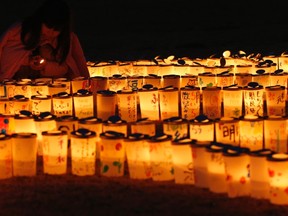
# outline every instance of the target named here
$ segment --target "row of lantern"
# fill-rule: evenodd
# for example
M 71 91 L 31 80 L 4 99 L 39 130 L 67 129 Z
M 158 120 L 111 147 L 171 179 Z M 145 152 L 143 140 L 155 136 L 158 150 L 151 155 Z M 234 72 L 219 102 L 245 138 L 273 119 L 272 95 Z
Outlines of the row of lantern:
M 251 151 L 247 148 L 231 146 L 231 145 L 214 142 L 192 140 L 187 138 L 173 140 L 171 135 L 164 134 L 152 136 L 139 133 L 135 133 L 125 137 L 123 133 L 112 131 L 106 131 L 97 137 L 95 132 L 87 129 L 78 129 L 70 133 L 71 139 L 71 174 L 82 176 L 95 175 L 96 171 L 97 151 L 100 159 L 100 175 L 108 177 L 124 177 L 124 164 L 127 159 L 129 178 L 134 179 L 151 179 L 155 181 L 173 181 L 177 184 L 189 184 L 203 188 L 208 188 L 211 192 L 227 194 L 230 198 L 245 196 L 262 199 L 269 199 L 272 204 L 288 205 L 288 153 L 276 153 L 268 149 L 262 149 Z M 0 164 L 0 178 L 8 178 L 15 176 L 33 176 L 37 174 L 37 144 L 36 133 L 15 133 L 11 135 L 1 134 L 0 141 Z M 68 136 L 66 131 L 54 130 L 43 132 L 43 170 L 44 174 L 57 175 L 67 173 L 68 145 Z

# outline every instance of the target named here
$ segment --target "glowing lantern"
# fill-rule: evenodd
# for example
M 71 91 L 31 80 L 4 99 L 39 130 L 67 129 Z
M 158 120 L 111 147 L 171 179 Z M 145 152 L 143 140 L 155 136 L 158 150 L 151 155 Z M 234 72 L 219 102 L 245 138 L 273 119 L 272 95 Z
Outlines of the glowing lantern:
M 189 86 L 185 86 L 187 87 L 182 87 L 180 90 L 181 110 L 181 117 L 184 119 L 189 119 L 187 120 L 193 119 L 200 114 L 200 89 L 199 87 Z
M 117 98 L 118 110 L 118 114 L 121 118 L 122 119 L 128 122 L 133 122 L 137 120 L 137 91 L 135 90 L 119 90 L 121 91 L 117 91 Z
M 254 67 L 250 64 L 239 64 L 241 65 L 236 65 L 235 72 L 235 74 L 248 74 L 250 73 L 251 75 L 253 68 Z
M 49 95 L 49 93 L 48 84 L 45 82 L 33 82 L 31 85 L 31 98 L 34 95 Z
M 103 120 L 107 120 L 110 116 L 117 114 L 116 113 L 117 95 L 115 91 L 105 90 L 101 90 L 97 92 L 96 107 L 97 105 L 97 118 L 99 118 Z
M 0 133 L 2 133 L 10 135 L 15 132 L 15 122 L 14 115 L 12 115 L 0 114 L 0 131 L 1 131 Z
M 209 189 L 211 192 L 218 193 L 227 193 L 227 187 L 226 178 L 225 165 L 223 155 L 224 149 L 228 147 L 229 146 L 218 142 L 213 142 L 206 146 L 207 171 L 208 173 L 208 181 Z
M 234 86 L 236 85 L 232 85 L 230 86 L 224 87 L 222 91 L 223 103 L 223 116 L 226 117 L 230 117 L 239 118 L 241 115 L 242 117 L 243 98 L 242 91 L 242 87 Z
M 114 177 L 120 177 L 124 175 L 125 150 L 124 139 L 124 134 L 113 131 L 107 131 L 100 134 L 100 159 L 101 163 L 100 174 L 101 176 Z
M 54 130 L 46 130 L 48 131 L 43 131 L 41 134 L 43 138 L 43 173 L 48 174 L 54 175 L 65 174 L 67 173 L 67 158 L 68 140 L 68 136 L 66 131 Z
M 142 133 L 146 135 L 153 136 L 156 134 L 156 125 L 155 121 L 150 120 L 147 118 L 143 118 L 141 119 L 136 120 L 138 121 L 133 122 L 130 124 L 131 128 L 131 133 Z
M 252 115 L 263 116 L 264 110 L 264 93 L 263 86 L 259 85 L 260 84 L 253 82 L 249 82 L 248 85 L 243 88 L 243 94 L 244 104 L 245 114 L 243 115 Z
M 153 86 L 157 88 L 160 88 L 161 86 L 161 76 L 156 75 L 152 74 L 148 74 L 150 75 L 144 76 L 144 81 L 143 85 L 147 85 L 148 84 Z
M 14 117 L 15 129 L 15 133 L 23 133 L 27 132 L 32 133 L 36 133 L 36 125 L 35 127 L 34 117 L 30 111 L 25 110 L 21 110 L 20 113 L 15 115 Z
M 88 91 L 89 91 L 90 87 L 89 79 L 88 79 L 84 77 L 77 77 L 71 80 L 71 88 L 72 94 L 77 93 L 79 89 L 84 89 Z
M 198 86 L 198 76 L 196 75 L 183 75 L 182 77 L 181 75 L 180 84 L 180 88 L 183 88 L 189 86 Z
M 193 140 L 186 137 L 187 138 L 183 138 L 176 140 L 172 141 L 173 160 L 174 174 L 175 183 L 178 184 L 193 184 L 195 183 L 194 174 L 194 162 L 193 162 L 191 146 L 193 142 Z
M 14 133 L 10 136 L 12 136 L 12 147 L 13 169 L 13 175 L 16 176 L 35 176 L 36 174 L 37 160 L 37 144 L 36 133 Z
M 31 109 L 31 103 L 30 99 L 26 97 L 23 95 L 15 95 L 14 97 L 9 99 L 10 100 L 9 107 L 9 114 L 16 115 L 14 114 L 19 114 L 21 110 L 26 110 L 30 111 Z
M 133 63 L 132 66 L 132 73 L 137 76 L 143 76 L 147 75 L 147 66 L 143 64 L 139 63 L 141 64 Z
M 250 159 L 250 186 L 251 184 L 250 190 L 251 194 L 249 195 L 253 198 L 262 199 L 269 199 L 269 176 L 267 170 L 267 157 L 273 153 L 270 149 L 262 149 L 260 150 L 252 151 L 249 153 Z
M 268 116 L 275 115 L 285 116 L 286 112 L 286 105 L 287 91 L 285 88 L 285 86 L 281 86 L 277 85 L 275 86 L 269 86 L 265 88 L 266 97 L 266 101 L 267 113 Z
M 268 157 L 267 158 L 267 163 L 269 179 L 270 192 L 270 196 L 269 197 L 270 203 L 278 205 L 288 205 L 288 157 L 287 153 L 275 153 Z
M 172 140 L 172 136 L 171 135 L 163 134 L 158 134 L 148 139 L 148 142 L 150 146 L 150 156 L 152 171 L 152 180 L 155 181 L 167 181 L 174 180 L 173 156 L 172 143 L 171 145 Z
M 6 134 L 0 133 L 0 179 L 4 179 L 9 178 L 13 176 L 12 157 L 12 141 L 11 136 Z
M 128 136 L 128 137 L 124 139 L 124 143 L 126 151 L 127 161 L 129 172 L 129 177 L 132 179 L 149 179 L 152 177 L 152 173 L 150 159 L 150 150 L 148 142 L 147 144 L 148 135 L 146 135 L 139 133 L 133 133 Z
M 252 82 L 252 74 L 248 73 L 236 73 L 235 75 L 235 79 L 234 83 L 241 87 L 244 87 L 248 85 L 248 83 Z
M 268 116 L 270 117 L 264 119 L 264 144 L 265 148 L 271 149 L 275 152 L 287 152 L 288 150 L 287 146 L 288 142 L 287 135 L 286 129 L 287 131 L 288 125 L 287 118 L 279 116 Z
M 15 88 L 14 91 L 14 95 L 23 95 L 23 96 L 28 98 L 29 100 L 31 97 L 31 82 L 23 81 L 18 81 L 20 82 L 16 82 Z
M 34 121 L 36 129 L 37 139 L 37 145 L 38 147 L 37 151 L 38 155 L 42 155 L 43 153 L 43 147 L 42 142 L 43 144 L 42 132 L 46 131 L 55 130 L 56 130 L 56 116 L 51 114 L 50 112 L 42 112 L 42 113 L 38 115 L 34 115 Z
M 225 165 L 225 169 L 227 185 L 227 193 L 229 198 L 239 197 L 244 196 L 249 196 L 250 194 L 250 187 L 249 166 L 250 160 L 249 153 L 249 149 L 245 148 L 235 147 L 228 147 L 230 148 L 225 148 L 223 153 L 223 157 Z
M 217 83 L 216 74 L 214 74 L 210 72 L 206 72 L 198 74 L 198 84 L 200 88 L 201 89 L 205 87 L 209 87 L 216 86 Z
M 31 111 L 33 115 L 38 115 L 43 112 L 51 112 L 52 110 L 52 97 L 49 95 L 32 95 L 31 98 Z
M 73 95 L 73 101 L 74 111 L 74 115 L 80 119 L 90 117 L 94 115 L 94 109 L 93 96 L 92 92 L 89 91 L 84 89 L 80 89 L 75 93 Z
M 263 134 L 264 130 L 263 128 L 264 124 L 263 120 L 264 119 L 257 116 L 244 116 L 244 118 L 240 118 L 239 129 L 240 127 L 240 146 L 243 147 L 249 148 L 251 151 L 258 150 L 263 148 Z
M 72 91 L 71 90 L 72 86 L 71 88 L 71 80 L 65 77 L 61 77 L 63 78 L 57 78 L 53 80 L 53 82 L 51 86 L 55 85 L 56 88 L 58 86 L 59 87 L 63 86 L 61 87 L 65 87 L 65 89 L 59 89 L 60 91 L 54 93 L 54 94 L 58 94 L 57 93 L 65 91 L 66 92 L 69 94 L 71 94 Z M 47 85 L 50 86 L 50 85 L 51 84 Z
M 168 86 L 171 86 L 178 89 L 180 88 L 180 75 L 170 74 L 166 74 L 168 75 L 163 75 L 163 78 L 162 87 L 164 87 L 164 88 Z
M 223 117 L 218 120 L 215 121 L 215 141 L 219 143 L 228 144 L 235 146 L 239 146 L 240 143 L 239 138 L 240 134 L 239 133 L 239 119 L 236 119 L 228 117 Z
M 174 74 L 177 75 L 181 76 L 186 74 L 190 74 L 191 72 L 190 73 L 191 66 L 187 64 L 180 64 L 178 63 L 182 60 L 180 60 L 176 63 L 178 64 L 174 64 L 173 67 Z M 183 59 L 182 61 L 184 61 Z M 179 86 L 178 88 L 180 88 Z
M 14 95 L 15 89 L 16 81 L 12 80 L 7 80 L 9 81 L 3 81 L 4 87 L 4 97 L 6 98 L 10 98 L 14 97 L 15 93 Z
M 52 96 L 52 105 L 53 109 L 52 110 L 53 114 L 59 117 L 67 115 L 73 115 L 73 99 L 71 95 L 66 92 L 61 92 Z
M 287 86 L 288 72 L 285 72 L 281 69 L 280 69 L 270 74 L 270 85 L 272 86 L 276 85 L 285 86 L 285 87 Z
M 219 87 L 205 87 L 202 89 L 203 105 L 203 114 L 207 116 L 209 118 L 214 120 L 215 119 L 221 118 L 221 111 L 222 101 L 221 88 Z
M 128 131 L 128 125 L 127 121 L 121 119 L 120 116 L 116 115 L 114 116 L 110 116 L 105 122 L 104 120 L 102 126 L 102 130 L 103 132 L 110 131 L 114 131 L 119 133 L 123 133 L 125 136 L 126 138 Z
M 96 145 L 97 141 L 96 132 L 86 129 L 82 128 L 71 132 L 71 158 L 72 174 L 80 176 L 95 175 L 96 165 L 95 167 L 96 155 Z
M 67 89 L 66 84 L 60 83 L 50 83 L 52 84 L 48 84 L 49 95 L 52 96 L 62 92 L 66 92 Z M 67 93 L 69 94 L 68 91 Z
M 210 142 L 204 141 L 199 141 L 195 140 L 192 145 L 192 154 L 194 166 L 194 173 L 195 181 L 194 185 L 197 187 L 204 188 L 209 188 L 209 179 L 207 167 L 207 154 L 206 149 L 209 144 L 210 146 Z
M 175 140 L 180 139 L 186 137 L 188 137 L 188 121 L 187 119 L 183 119 L 177 116 L 175 117 L 173 117 L 166 119 L 163 120 L 163 131 L 164 133 L 172 136 L 172 140 Z
M 158 88 L 154 87 L 153 86 L 153 85 L 148 84 L 146 85 L 145 85 L 138 91 L 141 115 L 141 118 L 147 118 L 151 120 L 158 120 L 160 119 L 159 106 L 159 99 Z
M 8 98 L 0 98 L 0 113 L 5 115 L 10 114 L 9 110 L 9 106 L 10 102 Z
M 127 79 L 127 89 L 135 91 L 133 90 L 137 90 L 143 86 L 144 80 L 143 76 L 139 76 L 136 75 L 132 76 L 128 76 Z
M 96 117 L 97 113 L 97 92 L 103 90 L 107 90 L 108 88 L 108 79 L 107 77 L 97 76 L 93 76 L 95 77 L 90 77 L 90 86 L 91 84 L 90 91 L 91 91 L 93 95 L 94 107 L 94 114 Z
M 257 70 L 256 73 L 257 74 L 252 74 L 252 81 L 255 82 L 259 83 L 259 85 L 262 85 L 265 89 L 265 87 L 270 86 L 270 74 L 268 73 L 264 73 L 267 71 L 263 70 L 259 69 L 261 70 Z
M 172 117 L 179 116 L 179 92 L 177 87 L 176 87 L 166 86 L 168 87 L 161 88 L 158 90 L 159 98 L 160 115 L 160 119 L 166 119 Z
M 210 142 L 214 141 L 214 121 L 208 118 L 204 115 L 200 115 L 195 118 L 196 119 L 191 119 L 189 122 L 189 134 L 191 139 L 194 139 L 200 141 L 210 141 Z
M 217 86 L 219 86 L 222 90 L 224 86 L 225 87 L 232 85 L 233 83 L 234 85 L 234 75 L 228 71 L 225 71 L 216 75 L 217 82 Z
M 114 74 L 113 76 L 108 78 L 108 89 L 111 91 L 117 92 L 119 90 L 126 89 L 127 85 L 127 78 L 124 76 L 118 74 Z

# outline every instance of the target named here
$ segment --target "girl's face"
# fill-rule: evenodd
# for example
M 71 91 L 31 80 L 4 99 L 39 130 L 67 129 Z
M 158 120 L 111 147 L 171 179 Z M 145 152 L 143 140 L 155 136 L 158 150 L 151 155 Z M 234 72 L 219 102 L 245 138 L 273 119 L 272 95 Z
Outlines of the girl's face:
M 48 38 L 56 38 L 60 33 L 61 32 L 52 28 L 47 27 L 47 26 L 46 24 L 42 24 L 42 35 L 43 35 Z

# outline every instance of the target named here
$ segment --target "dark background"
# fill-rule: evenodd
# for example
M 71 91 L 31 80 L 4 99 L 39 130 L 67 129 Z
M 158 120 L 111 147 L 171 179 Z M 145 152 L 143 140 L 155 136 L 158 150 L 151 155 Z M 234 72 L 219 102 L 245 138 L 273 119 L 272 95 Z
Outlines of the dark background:
M 274 54 L 279 55 L 283 52 L 288 50 L 288 25 L 287 10 L 283 2 L 270 1 L 266 2 L 262 1 L 231 1 L 225 0 L 221 1 L 185 0 L 149 0 L 143 1 L 121 0 L 67 0 L 71 6 L 73 17 L 73 27 L 79 38 L 86 56 L 87 60 L 120 60 L 149 59 L 159 55 L 164 57 L 169 55 L 205 58 L 213 54 L 220 54 L 227 49 L 236 54 L 241 49 L 247 53 L 262 53 L 266 55 Z M 0 30 L 1 34 L 13 22 L 27 15 L 37 7 L 43 1 L 31 0 L 16 0 L 7 2 L 1 6 L 0 21 Z

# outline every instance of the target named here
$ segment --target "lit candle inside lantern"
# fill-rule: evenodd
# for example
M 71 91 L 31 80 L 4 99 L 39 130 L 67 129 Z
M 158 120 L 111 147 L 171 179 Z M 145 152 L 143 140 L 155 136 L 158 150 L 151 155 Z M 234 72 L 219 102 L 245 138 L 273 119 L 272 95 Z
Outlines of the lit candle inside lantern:
M 288 188 L 288 157 L 287 153 L 276 153 L 267 157 L 267 163 L 269 179 L 270 192 L 269 197 L 270 203 L 277 205 L 288 205 L 288 192 L 287 194 Z
M 179 92 L 177 87 L 167 86 L 168 87 L 161 88 L 158 90 L 159 98 L 160 115 L 160 119 L 166 119 L 172 117 L 179 116 L 179 106 L 180 108 L 179 99 Z
M 148 84 L 146 85 L 145 85 L 138 91 L 141 114 L 141 118 L 147 118 L 151 120 L 158 120 L 160 119 L 159 106 L 159 99 L 158 88 L 154 87 L 153 86 L 153 85 Z
M 280 116 L 268 116 L 270 117 L 264 119 L 264 144 L 265 148 L 271 149 L 275 152 L 286 152 L 288 151 L 287 146 L 288 141 L 287 137 L 287 133 L 288 123 L 287 118 Z
M 61 92 L 52 96 L 52 105 L 53 109 L 52 110 L 53 114 L 57 116 L 58 117 L 68 115 L 73 115 L 73 100 L 72 95 L 71 95 L 66 92 Z
M 215 87 L 215 86 L 213 87 L 205 87 L 202 89 L 203 105 L 203 114 L 207 116 L 208 118 L 212 119 L 216 119 L 221 118 L 221 110 L 222 104 L 221 88 L 219 87 Z
M 49 95 L 32 95 L 31 98 L 31 111 L 33 115 L 38 115 L 43 112 L 51 112 L 52 110 L 52 97 Z
M 156 122 L 148 119 L 149 118 L 141 118 L 143 119 L 139 119 L 136 121 L 131 123 L 131 133 L 142 133 L 146 135 L 153 136 L 156 134 Z
M 20 113 L 15 115 L 14 117 L 15 129 L 15 133 L 23 133 L 27 132 L 32 133 L 36 133 L 36 128 L 35 124 L 34 117 L 30 111 L 25 110 L 21 110 Z
M 192 151 L 191 146 L 193 142 L 193 140 L 186 137 L 178 139 L 172 141 L 173 159 L 174 175 L 175 183 L 178 184 L 193 184 L 195 183 L 194 174 L 194 164 L 192 156 Z
M 285 86 L 281 86 L 277 85 L 275 86 L 269 86 L 265 88 L 266 97 L 266 101 L 267 113 L 268 116 L 275 115 L 285 116 L 286 112 L 286 105 L 287 91 L 285 88 Z
M 262 199 L 269 199 L 269 176 L 267 170 L 267 157 L 273 153 L 274 152 L 269 149 L 263 149 L 259 150 L 249 152 L 250 160 L 250 182 L 251 186 L 250 190 L 251 194 L 249 195 L 253 198 Z
M 125 153 L 126 152 L 124 142 L 124 134 L 113 131 L 107 131 L 100 134 L 100 162 L 101 160 L 100 174 L 101 176 L 114 177 L 120 177 L 124 175 L 124 171 Z
M 137 91 L 135 90 L 119 90 L 121 91 L 117 91 L 117 98 L 118 110 L 118 114 L 121 118 L 122 119 L 128 122 L 133 122 L 137 120 Z
M 0 179 L 4 179 L 11 178 L 13 175 L 12 156 L 12 141 L 11 136 L 6 134 L 0 133 Z
M 97 92 L 96 100 L 97 112 L 97 118 L 99 118 L 105 121 L 106 120 L 111 116 L 116 114 L 117 99 L 117 95 L 115 91 L 105 90 L 101 90 Z
M 150 179 L 152 176 L 152 172 L 150 160 L 150 149 L 147 140 L 149 136 L 141 133 L 131 133 L 128 137 L 124 139 L 124 143 L 126 151 L 127 160 L 129 172 L 129 177 L 132 179 Z
M 35 176 L 36 174 L 37 158 L 37 146 L 36 133 L 14 133 L 10 136 L 12 136 L 12 147 L 13 169 L 13 175 L 16 176 Z
M 208 118 L 204 115 L 200 115 L 195 118 L 196 119 L 191 119 L 189 122 L 189 134 L 191 139 L 194 139 L 200 141 L 210 141 L 210 142 L 214 141 L 214 121 Z
M 171 143 L 172 139 L 172 135 L 162 134 L 156 134 L 155 136 L 148 138 L 148 142 L 150 146 L 150 156 L 152 171 L 152 180 L 155 181 L 170 181 L 174 180 L 174 174 L 172 145 Z
M 97 140 L 96 133 L 97 132 L 82 128 L 71 132 L 71 158 L 72 174 L 76 175 L 81 176 L 95 175 L 96 167 L 96 144 Z
M 128 133 L 128 125 L 127 121 L 121 119 L 120 116 L 116 115 L 112 116 L 110 116 L 105 122 L 104 120 L 102 126 L 102 130 L 103 132 L 110 131 L 114 131 L 119 133 L 123 133 L 125 136 L 126 137 Z
M 243 98 L 242 91 L 242 87 L 236 86 L 237 85 L 233 85 L 225 87 L 224 87 L 222 91 L 223 103 L 223 116 L 226 117 L 231 117 L 238 118 L 242 116 Z
M 67 172 L 67 156 L 68 142 L 68 138 L 67 131 L 53 130 L 46 130 L 48 131 L 43 131 L 41 134 L 43 138 L 43 171 L 44 173 L 53 175 L 66 174 Z
M 26 97 L 23 95 L 16 95 L 12 98 L 9 98 L 9 102 L 10 100 L 8 111 L 9 109 L 9 114 L 16 115 L 14 114 L 19 114 L 21 110 L 26 110 L 30 111 L 31 109 L 31 103 L 30 99 Z
M 243 88 L 243 92 L 245 115 L 252 115 L 263 116 L 264 110 L 264 93 L 263 86 L 259 85 L 260 84 L 253 82 L 249 82 L 248 85 Z
M 200 114 L 200 89 L 199 87 L 189 86 L 185 86 L 187 87 L 182 87 L 180 90 L 181 110 L 181 117 L 184 119 L 189 119 L 187 120 L 193 119 Z
M 250 194 L 250 187 L 249 166 L 250 160 L 249 153 L 249 149 L 245 148 L 237 147 L 233 147 L 225 148 L 223 153 L 223 157 L 225 165 L 225 169 L 227 185 L 227 193 L 229 198 L 239 197 L 244 196 L 249 196 Z
M 90 117 L 94 115 L 94 109 L 93 96 L 92 92 L 89 91 L 85 89 L 80 89 L 75 93 L 73 95 L 73 101 L 74 111 L 74 115 L 80 119 Z
M 188 137 L 188 121 L 187 119 L 183 119 L 177 116 L 175 117 L 173 117 L 166 119 L 163 120 L 163 131 L 164 133 L 172 136 L 172 140 L 175 140 L 180 139 L 186 137 Z
M 216 142 L 225 144 L 229 144 L 235 146 L 239 146 L 240 142 L 239 137 L 240 137 L 239 124 L 239 119 L 236 119 L 228 117 L 223 117 L 218 120 L 215 121 L 215 134 Z
M 84 77 L 77 77 L 71 80 L 71 88 L 72 94 L 77 93 L 79 89 L 84 89 L 88 91 L 90 90 L 90 86 L 89 79 L 88 79 Z

